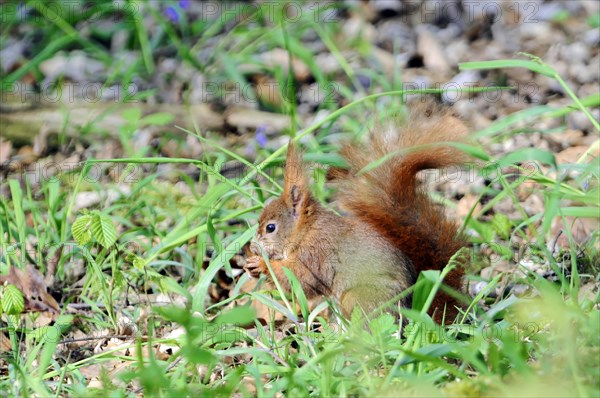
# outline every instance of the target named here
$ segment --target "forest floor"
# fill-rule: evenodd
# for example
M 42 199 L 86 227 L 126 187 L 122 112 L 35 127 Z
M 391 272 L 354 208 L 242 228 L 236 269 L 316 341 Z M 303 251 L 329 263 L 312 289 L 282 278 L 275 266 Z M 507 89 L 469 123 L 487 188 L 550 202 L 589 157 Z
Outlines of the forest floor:
M 593 1 L 416 1 L 272 2 L 116 1 L 58 3 L 7 1 L 1 3 L 0 54 L 0 339 L 0 389 L 10 396 L 186 396 L 598 396 L 600 392 L 599 233 L 600 3 Z M 428 97 L 445 104 L 471 127 L 474 146 L 467 148 L 477 160 L 465 168 L 424 175 L 428 191 L 464 229 L 470 240 L 465 312 L 447 328 L 434 325 L 418 302 L 402 313 L 405 327 L 393 317 L 337 319 L 331 301 L 307 302 L 300 290 L 284 297 L 243 273 L 246 245 L 251 241 L 265 200 L 280 193 L 284 147 L 292 136 L 298 138 L 312 167 L 315 198 L 329 204 L 334 188 L 325 180 L 326 169 L 339 165 L 339 144 L 375 128 L 378 120 L 402 119 L 407 103 Z

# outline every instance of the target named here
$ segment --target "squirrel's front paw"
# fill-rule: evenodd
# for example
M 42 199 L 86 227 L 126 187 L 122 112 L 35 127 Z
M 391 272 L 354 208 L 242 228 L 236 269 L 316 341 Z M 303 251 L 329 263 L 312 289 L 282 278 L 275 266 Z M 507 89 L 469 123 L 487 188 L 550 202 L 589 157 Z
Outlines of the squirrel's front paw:
M 253 256 L 246 259 L 246 263 L 243 269 L 248 272 L 252 277 L 257 278 L 259 277 L 261 273 L 266 273 L 267 268 L 263 258 L 260 256 Z

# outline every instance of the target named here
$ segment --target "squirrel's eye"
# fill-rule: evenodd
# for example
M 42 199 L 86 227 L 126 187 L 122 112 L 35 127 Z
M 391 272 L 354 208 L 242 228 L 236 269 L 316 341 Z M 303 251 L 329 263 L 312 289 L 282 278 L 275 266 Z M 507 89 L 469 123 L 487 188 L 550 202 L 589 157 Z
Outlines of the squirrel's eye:
M 275 231 L 276 227 L 276 225 L 271 223 L 266 226 L 266 232 L 269 233 L 273 233 Z

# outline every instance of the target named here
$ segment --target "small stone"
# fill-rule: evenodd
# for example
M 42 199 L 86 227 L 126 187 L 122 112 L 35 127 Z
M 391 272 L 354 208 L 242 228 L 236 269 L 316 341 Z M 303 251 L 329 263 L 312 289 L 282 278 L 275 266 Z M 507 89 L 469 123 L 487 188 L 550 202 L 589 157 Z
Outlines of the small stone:
M 100 62 L 88 57 L 81 51 L 74 51 L 67 56 L 63 53 L 59 53 L 53 57 L 45 61 L 40 64 L 40 69 L 44 74 L 47 80 L 52 80 L 58 76 L 63 75 L 71 80 L 78 82 L 86 81 L 89 78 L 98 78 L 98 76 L 104 69 L 104 65 Z
M 382 70 L 388 77 L 392 77 L 394 73 L 394 67 L 396 64 L 394 58 L 392 54 L 378 47 L 374 46 L 371 49 L 371 53 L 375 59 L 378 65 L 381 66 L 380 70 Z
M 127 44 L 130 39 L 130 31 L 126 29 L 120 29 L 112 34 L 111 39 L 111 50 L 113 54 L 117 54 L 122 52 L 127 48 Z
M 365 22 L 361 17 L 355 16 L 346 20 L 342 26 L 342 33 L 346 41 L 351 41 L 360 38 L 370 42 L 374 39 L 376 34 L 375 29 L 372 24 Z
M 23 41 L 9 42 L 10 43 L 6 43 L 2 46 L 4 47 L 0 52 L 0 64 L 4 72 L 7 72 L 17 65 L 22 56 L 25 49 L 25 45 Z
M 597 29 L 591 29 L 589 30 L 583 35 L 583 39 L 586 44 L 591 47 L 595 47 L 599 45 L 600 43 L 600 29 L 595 28 Z
M 482 281 L 481 281 L 469 284 L 469 293 L 472 297 L 476 296 L 482 292 L 483 290 L 487 288 L 488 284 L 489 283 Z M 489 292 L 491 297 L 495 297 L 495 293 L 493 290 Z
M 279 48 L 275 48 L 259 55 L 260 60 L 267 66 L 273 68 L 278 67 L 282 68 L 284 75 L 288 72 L 290 64 L 290 54 L 285 49 Z M 296 57 L 292 57 L 291 61 L 294 77 L 300 81 L 305 81 L 311 74 L 310 70 L 306 64 L 303 61 Z
M 494 267 L 490 266 L 491 267 L 486 267 L 481 270 L 480 273 L 481 278 L 488 280 L 491 280 L 493 277 Z
M 315 62 L 319 68 L 322 73 L 326 75 L 340 72 L 342 70 L 341 66 L 335 56 L 331 53 L 327 52 L 324 52 L 317 55 L 315 59 Z
M 425 67 L 430 70 L 441 73 L 450 73 L 451 67 L 445 55 L 442 47 L 436 36 L 426 28 L 419 29 L 417 44 L 418 53 L 422 55 Z
M 588 46 L 582 42 L 578 41 L 566 46 L 563 46 L 561 50 L 561 55 L 564 60 L 570 63 L 582 63 L 588 61 L 590 57 L 590 52 Z
M 528 295 L 531 291 L 530 287 L 528 285 L 520 284 L 515 284 L 511 289 L 511 293 L 515 295 L 517 297 L 522 297 Z
M 376 32 L 377 37 L 376 44 L 382 48 L 394 54 L 407 54 L 412 55 L 416 50 L 415 40 L 416 36 L 415 31 L 410 26 L 403 22 L 395 20 L 387 20 L 378 25 Z
M 459 25 L 455 23 L 450 23 L 446 28 L 440 29 L 438 37 L 439 37 L 441 41 L 445 44 L 449 44 L 454 42 L 458 38 L 462 31 Z
M 594 79 L 595 75 L 594 71 L 592 71 L 590 67 L 582 63 L 574 63 L 569 66 L 569 75 L 582 84 L 591 83 Z
M 458 38 L 452 41 L 445 46 L 446 50 L 446 55 L 449 62 L 453 65 L 457 64 L 464 61 L 464 60 L 468 59 L 467 55 L 470 55 L 471 50 L 465 39 Z
M 562 11 L 563 11 L 563 7 L 557 2 L 552 3 L 545 3 L 537 5 L 537 9 L 535 12 L 535 19 L 539 21 L 552 21 L 555 16 Z
M 396 15 L 400 13 L 403 8 L 403 3 L 399 0 L 378 0 L 370 3 L 372 8 L 381 15 L 388 15 L 392 14 Z
M 587 131 L 592 131 L 593 127 L 592 123 L 588 117 L 584 113 L 580 111 L 575 111 L 568 114 L 566 119 L 568 127 L 576 130 Z M 592 116 L 598 120 L 597 112 L 592 112 Z M 596 113 L 596 115 L 593 114 Z
M 520 30 L 521 38 L 526 40 L 529 39 L 533 39 L 546 40 L 550 37 L 552 37 L 552 30 L 550 24 L 546 22 L 538 22 L 534 23 L 524 23 L 520 25 Z
M 445 83 L 448 88 L 464 90 L 464 91 L 459 93 L 453 92 L 442 92 L 442 100 L 447 103 L 452 103 L 456 102 L 460 99 L 464 99 L 469 97 L 469 90 L 476 86 L 481 77 L 479 72 L 475 70 L 467 70 L 455 75 L 449 82 Z

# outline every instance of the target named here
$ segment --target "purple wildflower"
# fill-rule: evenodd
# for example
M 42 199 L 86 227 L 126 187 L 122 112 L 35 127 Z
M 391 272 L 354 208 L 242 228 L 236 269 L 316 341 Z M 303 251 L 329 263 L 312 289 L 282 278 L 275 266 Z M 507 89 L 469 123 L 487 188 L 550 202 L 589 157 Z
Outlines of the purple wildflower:
M 165 8 L 164 13 L 165 16 L 174 23 L 178 21 L 179 19 L 179 14 L 177 10 L 173 6 L 169 6 Z
M 369 89 L 371 85 L 371 79 L 369 76 L 361 74 L 358 74 L 357 77 L 358 81 L 363 88 L 365 89 Z
M 164 15 L 172 22 L 175 23 L 179 22 L 180 17 L 182 14 L 182 12 L 188 9 L 190 5 L 190 0 L 181 0 L 177 2 L 177 6 L 167 6 L 164 11 Z
M 266 130 L 266 126 L 264 125 L 260 125 L 256 130 L 255 134 L 255 138 L 259 146 L 263 148 L 265 148 L 267 144 L 268 140 L 266 134 L 265 135 Z

